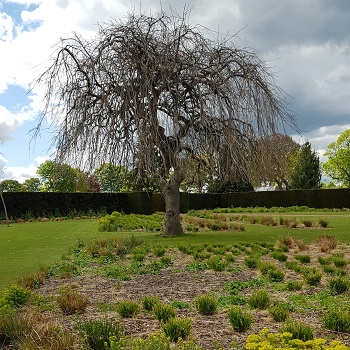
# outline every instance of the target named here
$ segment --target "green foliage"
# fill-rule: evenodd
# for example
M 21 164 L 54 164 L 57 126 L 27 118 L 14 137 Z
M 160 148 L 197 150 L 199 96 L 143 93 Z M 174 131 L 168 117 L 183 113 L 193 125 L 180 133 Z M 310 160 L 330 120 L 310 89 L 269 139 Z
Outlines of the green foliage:
M 134 301 L 126 300 L 127 301 L 122 301 L 117 304 L 116 309 L 116 310 L 121 317 L 124 318 L 131 318 L 135 317 L 138 312 L 139 312 L 140 308 L 138 303 Z
M 329 280 L 329 288 L 332 295 L 338 295 L 344 293 L 350 289 L 350 282 L 348 278 L 339 276 Z
M 11 307 L 18 307 L 27 303 L 29 299 L 30 295 L 30 291 L 29 290 L 16 285 L 6 288 L 3 294 L 2 302 L 0 303 L 9 305 Z
M 280 330 L 282 333 L 287 332 L 291 333 L 293 339 L 299 339 L 303 341 L 313 340 L 313 332 L 312 328 L 308 325 L 304 324 L 303 322 L 293 321 L 288 321 Z
M 110 339 L 112 336 L 115 341 L 119 340 L 122 335 L 122 327 L 117 323 L 112 322 L 108 320 L 92 320 L 87 322 L 79 324 L 77 327 L 82 334 L 84 343 L 89 349 L 98 350 L 106 350 L 106 344 L 109 348 L 110 344 Z
M 182 301 L 173 301 L 171 304 L 171 306 L 177 309 L 188 309 L 190 308 L 190 304 L 186 302 Z
M 218 306 L 218 301 L 216 297 L 208 293 L 207 294 L 201 295 L 196 297 L 195 302 L 196 307 L 199 312 L 204 315 L 212 315 L 216 313 Z
M 109 163 L 104 163 L 94 171 L 94 176 L 100 185 L 100 190 L 103 192 L 119 192 L 131 190 L 127 180 L 129 174 L 126 169 L 122 166 L 116 166 Z
M 23 187 L 23 191 L 30 192 L 36 192 L 40 191 L 41 183 L 40 179 L 36 178 L 30 178 L 25 180 L 22 186 Z
M 305 281 L 311 286 L 315 286 L 319 285 L 322 277 L 322 272 L 319 270 L 315 268 L 306 268 L 302 270 Z
M 308 255 L 304 255 L 298 254 L 294 256 L 294 258 L 304 264 L 305 263 L 310 263 L 311 259 L 312 258 Z
M 132 214 L 126 215 L 115 211 L 111 215 L 107 215 L 99 219 L 98 226 L 98 231 L 102 232 L 131 231 L 137 230 L 158 231 L 162 229 L 164 219 L 164 215 L 159 214 L 145 215 L 141 215 Z
M 56 298 L 57 303 L 63 314 L 68 315 L 78 313 L 82 313 L 86 310 L 89 300 L 88 296 L 82 294 L 76 289 L 70 286 L 66 285 L 61 287 L 58 291 L 58 295 Z
M 325 156 L 329 158 L 323 165 L 323 169 L 326 175 L 330 176 L 333 180 L 342 181 L 348 188 L 350 185 L 350 129 L 340 134 L 340 135 L 336 141 L 329 144 L 325 153 Z
M 278 322 L 282 322 L 286 321 L 289 317 L 289 311 L 285 304 L 278 303 L 269 308 L 269 313 L 272 317 L 274 321 Z
M 301 290 L 301 289 L 303 285 L 302 281 L 293 280 L 289 280 L 286 284 L 286 289 L 289 291 L 294 291 Z
M 350 333 L 350 315 L 349 310 L 345 308 L 346 309 L 332 309 L 330 310 L 325 314 L 323 319 L 325 328 L 326 328 L 333 331 L 345 333 Z
M 0 182 L 0 192 L 19 192 L 24 191 L 24 188 L 22 184 L 21 184 L 16 180 L 4 180 Z
M 62 164 L 49 160 L 48 160 L 43 163 L 37 168 L 37 174 L 41 176 L 41 180 L 43 184 L 43 190 L 50 192 L 76 192 L 78 175 L 79 170 L 73 168 L 67 164 Z
M 269 306 L 270 302 L 270 296 L 268 292 L 264 289 L 260 289 L 260 290 L 255 291 L 248 300 L 249 305 L 253 308 L 258 309 L 265 309 Z
M 245 257 L 244 261 L 245 265 L 249 268 L 256 268 L 258 266 L 259 260 L 257 257 L 253 256 L 249 256 Z
M 183 339 L 187 339 L 191 332 L 192 326 L 192 320 L 188 318 L 170 318 L 167 322 L 162 324 L 162 328 L 166 336 L 170 338 L 171 341 L 176 342 L 180 339 L 179 338 Z
M 264 279 L 260 278 L 255 278 L 248 281 L 234 281 L 228 282 L 224 285 L 228 293 L 232 295 L 236 295 L 241 291 L 247 288 L 254 287 L 260 287 L 267 283 Z
M 165 323 L 172 318 L 173 318 L 176 316 L 176 312 L 174 308 L 171 306 L 164 304 L 159 303 L 155 305 L 153 309 L 153 313 L 156 319 L 160 322 Z
M 347 350 L 350 348 L 339 341 L 332 341 L 328 346 L 326 340 L 321 338 L 316 339 L 312 339 L 305 341 L 299 339 L 295 339 L 290 332 L 281 332 L 273 334 L 269 331 L 271 330 L 265 328 L 261 331 L 259 335 L 255 334 L 252 334 L 247 337 L 245 345 L 244 350 L 270 350 L 276 349 L 281 350 L 285 349 L 292 350 L 308 349 L 317 350 Z
M 306 142 L 301 148 L 297 156 L 295 166 L 291 175 L 291 180 L 289 184 L 289 189 L 313 189 L 320 188 L 321 175 L 321 171 L 319 157 L 316 152 L 312 150 L 310 142 Z
M 238 306 L 234 306 L 230 308 L 228 312 L 228 316 L 230 323 L 234 330 L 239 332 L 243 332 L 250 328 L 251 325 L 253 321 L 253 319 L 252 315 Z
M 273 251 L 275 252 L 272 252 L 271 256 L 275 259 L 279 261 L 283 262 L 287 261 L 288 257 L 287 255 L 283 253 L 278 251 Z
M 219 256 L 215 257 L 213 257 L 207 260 L 207 264 L 209 268 L 215 271 L 220 271 L 218 272 L 224 271 L 228 264 L 229 263 L 225 260 L 224 260 Z
M 160 302 L 159 298 L 154 296 L 146 296 L 142 298 L 141 303 L 142 301 L 142 306 L 145 311 L 152 311 L 155 305 L 159 304 Z

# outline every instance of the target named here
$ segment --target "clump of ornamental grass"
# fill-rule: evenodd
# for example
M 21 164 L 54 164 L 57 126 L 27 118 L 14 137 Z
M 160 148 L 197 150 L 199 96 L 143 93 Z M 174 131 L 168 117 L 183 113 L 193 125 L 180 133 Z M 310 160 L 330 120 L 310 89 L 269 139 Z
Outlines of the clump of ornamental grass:
M 348 278 L 340 276 L 338 276 L 334 278 L 329 280 L 329 288 L 332 295 L 337 295 L 342 294 L 346 292 L 350 289 L 350 283 Z
M 171 341 L 176 342 L 180 339 L 184 339 L 183 340 L 187 339 L 191 332 L 192 326 L 192 320 L 188 318 L 172 318 L 167 321 L 167 322 L 162 324 L 162 328 L 166 336 L 170 338 Z
M 265 309 L 269 306 L 270 302 L 270 296 L 268 292 L 264 289 L 260 289 L 253 293 L 249 299 L 248 300 L 249 305 L 253 308 L 256 309 Z
M 288 308 L 284 305 L 280 303 L 279 303 L 270 307 L 268 311 L 274 321 L 279 322 L 285 322 L 289 317 L 289 312 Z
M 289 321 L 281 328 L 281 332 L 287 332 L 291 333 L 293 338 L 295 339 L 299 339 L 303 341 L 313 340 L 313 332 L 312 328 L 308 325 L 302 322 L 294 321 Z
M 331 310 L 330 310 L 324 315 L 323 320 L 325 328 L 328 329 L 332 331 L 344 333 L 350 333 L 350 314 L 348 309 L 333 309 Z
M 152 311 L 155 305 L 159 304 L 160 302 L 159 298 L 155 296 L 146 296 L 141 299 L 142 304 L 143 308 L 145 311 Z
M 175 317 L 176 316 L 176 312 L 174 308 L 172 306 L 164 304 L 158 303 L 160 304 L 156 304 L 153 309 L 153 313 L 156 319 L 160 322 L 165 323 L 169 321 L 170 319 Z
M 196 308 L 201 314 L 206 315 L 212 315 L 216 313 L 218 306 L 218 301 L 216 297 L 208 293 L 206 294 L 197 296 L 195 303 Z
M 104 350 L 110 346 L 110 338 L 112 337 L 116 340 L 122 336 L 122 327 L 117 323 L 107 320 L 92 320 L 87 322 L 79 324 L 77 327 L 82 334 L 84 343 L 88 349 L 100 350 Z
M 89 301 L 88 296 L 83 294 L 73 286 L 66 285 L 61 287 L 58 291 L 58 295 L 56 298 L 57 303 L 63 314 L 68 315 L 79 313 L 83 313 L 86 309 L 88 305 Z
M 122 318 L 131 318 L 135 317 L 137 313 L 138 313 L 140 308 L 138 303 L 134 301 L 128 300 L 124 300 L 126 301 L 119 302 L 117 305 L 116 310 L 118 313 Z
M 240 332 L 244 332 L 249 329 L 253 321 L 253 316 L 248 312 L 243 310 L 240 306 L 234 306 L 229 309 L 228 314 L 229 321 L 234 330 Z

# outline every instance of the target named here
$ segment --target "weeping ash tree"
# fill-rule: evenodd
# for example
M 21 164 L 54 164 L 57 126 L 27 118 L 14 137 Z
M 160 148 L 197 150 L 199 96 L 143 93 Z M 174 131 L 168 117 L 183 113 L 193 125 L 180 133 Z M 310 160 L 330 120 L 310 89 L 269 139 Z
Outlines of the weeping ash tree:
M 129 14 L 125 20 L 120 22 L 113 21 L 99 26 L 96 38 L 87 41 L 77 34 L 61 41 L 51 59 L 49 68 L 36 81 L 46 89 L 43 118 L 50 117 L 57 126 L 57 161 L 70 163 L 75 162 L 93 169 L 106 162 L 123 165 L 129 169 L 137 169 L 139 176 L 147 177 L 156 183 L 165 198 L 166 211 L 164 235 L 176 235 L 183 233 L 180 221 L 179 205 L 180 199 L 179 188 L 186 175 L 186 168 L 190 162 L 205 163 L 206 173 L 224 182 L 237 181 L 247 178 L 246 158 L 254 158 L 254 147 L 256 138 L 273 134 L 282 126 L 294 122 L 286 107 L 285 100 L 272 75 L 253 50 L 236 48 L 231 39 L 223 36 L 222 40 L 206 38 L 202 27 L 189 25 L 187 13 L 181 16 L 161 13 L 155 16 Z

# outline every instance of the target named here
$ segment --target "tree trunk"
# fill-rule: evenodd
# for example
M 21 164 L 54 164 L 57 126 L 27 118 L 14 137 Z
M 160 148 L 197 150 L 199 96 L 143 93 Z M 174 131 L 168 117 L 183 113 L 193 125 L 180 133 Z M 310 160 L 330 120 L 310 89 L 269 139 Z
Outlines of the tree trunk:
M 166 210 L 165 219 L 164 236 L 180 235 L 184 233 L 181 225 L 180 214 L 180 183 L 173 179 L 168 183 L 163 184 L 161 189 L 163 193 L 165 201 L 165 206 Z

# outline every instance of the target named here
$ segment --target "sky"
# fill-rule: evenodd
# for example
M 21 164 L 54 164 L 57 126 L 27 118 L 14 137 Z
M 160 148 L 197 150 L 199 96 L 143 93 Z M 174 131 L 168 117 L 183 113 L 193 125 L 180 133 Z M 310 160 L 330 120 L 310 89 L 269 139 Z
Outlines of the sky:
M 42 73 L 60 38 L 65 38 L 76 32 L 87 38 L 93 38 L 97 31 L 97 24 L 124 18 L 130 12 L 156 14 L 162 8 L 164 12 L 176 11 L 181 14 L 185 6 L 190 10 L 189 20 L 194 25 L 198 24 L 215 31 L 233 36 L 233 43 L 240 48 L 254 49 L 275 75 L 277 83 L 286 93 L 290 109 L 297 119 L 297 124 L 302 136 L 295 134 L 295 140 L 301 144 L 308 140 L 320 156 L 321 161 L 327 160 L 323 155 L 329 143 L 335 141 L 340 133 L 350 128 L 350 0 L 167 0 L 22 0 L 0 0 L 0 166 L 3 170 L 0 179 L 14 179 L 21 182 L 36 175 L 37 166 L 50 157 L 54 151 L 52 144 L 53 126 L 44 124 L 39 135 L 33 140 L 33 130 L 37 125 L 43 103 L 42 88 L 33 84 L 38 75 Z

